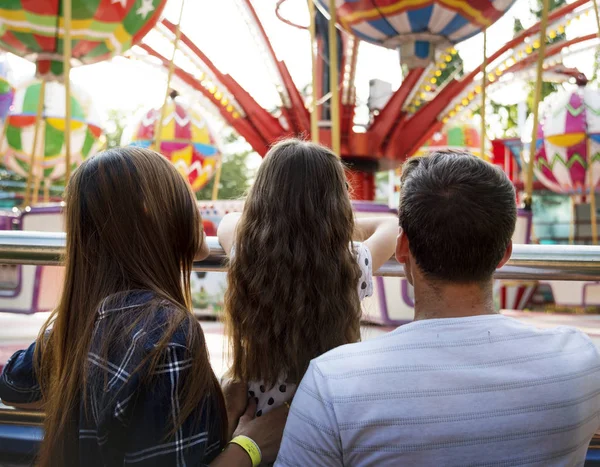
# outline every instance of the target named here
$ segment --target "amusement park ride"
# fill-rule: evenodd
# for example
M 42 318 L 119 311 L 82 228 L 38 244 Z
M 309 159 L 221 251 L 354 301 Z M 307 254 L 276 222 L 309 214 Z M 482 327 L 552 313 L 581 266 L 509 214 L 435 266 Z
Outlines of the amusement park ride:
M 0 214 L 0 229 L 62 231 L 62 207 L 58 204 L 37 204 L 41 184 L 48 201 L 52 183 L 65 183 L 78 164 L 102 148 L 102 130 L 89 99 L 69 81 L 71 67 L 94 63 L 120 55 L 163 68 L 168 78 L 162 107 L 148 109 L 125 133 L 123 143 L 156 148 L 177 166 L 197 192 L 214 176 L 213 202 L 200 203 L 206 231 L 213 231 L 224 213 L 241 209 L 240 202 L 217 201 L 222 164 L 218 146 L 201 113 L 178 97 L 186 93 L 225 121 L 262 157 L 273 142 L 286 137 L 300 137 L 328 145 L 346 162 L 357 214 L 393 215 L 394 209 L 374 203 L 376 171 L 398 169 L 408 157 L 425 155 L 430 149 L 454 147 L 466 149 L 502 167 L 518 189 L 521 208 L 514 243 L 529 243 L 532 236 L 532 197 L 534 188 L 570 195 L 579 203 L 588 202 L 592 243 L 597 243 L 595 193 L 600 183 L 600 91 L 588 85 L 585 76 L 562 65 L 564 57 L 599 48 L 600 20 L 596 0 L 577 0 L 551 11 L 544 0 L 540 20 L 488 55 L 486 30 L 512 6 L 514 0 L 307 0 L 310 21 L 306 26 L 282 15 L 282 5 L 303 0 L 272 0 L 277 17 L 291 28 L 308 29 L 312 62 L 310 93 L 299 90 L 285 61 L 279 59 L 252 0 L 229 0 L 237 3 L 272 78 L 280 103 L 277 109 L 267 110 L 232 76 L 220 70 L 180 26 L 184 4 L 182 0 L 178 24 L 160 17 L 168 0 L 3 0 L 0 4 L 0 49 L 36 62 L 37 79 L 15 87 L 0 75 L 0 155 L 5 167 L 27 178 L 23 208 Z M 357 99 L 355 86 L 360 40 L 398 51 L 403 75 L 402 84 L 371 112 L 368 125 L 356 125 Z M 59 266 L 0 266 L 0 312 L 32 313 L 52 309 L 63 273 Z M 535 81 L 530 145 L 527 149 L 521 139 L 488 141 L 486 137 L 486 111 L 490 92 L 518 79 Z M 378 277 L 373 299 L 367 305 L 367 319 L 390 325 L 412 319 L 412 290 L 404 279 Z M 557 303 L 568 303 L 577 294 L 576 304 L 600 304 L 597 283 L 572 282 L 567 286 L 550 283 Z M 465 74 L 455 65 L 458 53 L 454 45 L 481 32 L 485 36 L 480 64 Z M 523 309 L 538 285 L 520 282 L 500 284 L 501 308 Z M 569 38 L 564 34 L 567 26 L 585 16 L 595 16 L 598 32 Z M 540 106 L 542 82 L 551 77 L 553 81 L 576 82 L 577 88 L 550 97 Z M 157 40 L 165 44 L 171 55 L 158 51 Z M 474 113 L 481 115 L 477 129 L 470 121 Z M 0 425 L 0 450 L 4 436 Z
M 23 210 L 7 213 L 2 223 L 13 228 L 61 230 L 60 221 L 48 221 L 51 212 L 60 217 L 60 206 L 35 207 L 42 183 L 46 202 L 53 182 L 65 182 L 80 162 L 101 149 L 102 131 L 89 98 L 70 84 L 70 67 L 94 63 L 119 54 L 163 68 L 168 78 L 162 107 L 149 109 L 126 131 L 122 143 L 156 148 L 174 163 L 198 191 L 214 176 L 213 201 L 217 201 L 221 164 L 219 148 L 200 111 L 179 98 L 180 91 L 221 117 L 262 157 L 272 143 L 287 136 L 303 137 L 330 146 L 346 163 L 353 196 L 358 202 L 375 200 L 375 172 L 399 168 L 404 160 L 437 148 L 464 148 L 502 167 L 515 184 L 522 204 L 515 243 L 531 241 L 531 201 L 534 187 L 571 195 L 579 202 L 590 202 L 592 241 L 597 242 L 595 194 L 600 178 L 600 92 L 591 88 L 582 74 L 561 64 L 566 57 L 599 47 L 598 33 L 569 38 L 564 34 L 568 24 L 593 15 L 600 32 L 596 0 L 578 0 L 548 12 L 548 0 L 543 1 L 541 21 L 526 29 L 492 53 L 487 54 L 487 29 L 511 7 L 513 0 L 453 1 L 445 0 L 307 1 L 310 21 L 306 26 L 282 15 L 282 5 L 293 0 L 272 2 L 276 16 L 290 27 L 309 31 L 313 75 L 308 93 L 299 91 L 285 62 L 279 59 L 252 0 L 230 0 L 237 4 L 272 79 L 280 101 L 277 109 L 267 110 L 231 76 L 221 71 L 180 26 L 185 2 L 181 1 L 178 24 L 160 17 L 167 0 L 9 0 L 0 6 L 0 48 L 36 62 L 37 78 L 15 88 L 0 77 L 0 151 L 5 167 L 27 178 Z M 398 51 L 403 80 L 397 89 L 372 111 L 367 125 L 355 125 L 358 106 L 355 86 L 360 40 Z M 486 141 L 486 122 L 489 94 L 518 79 L 535 81 L 531 143 L 528 152 L 521 140 Z M 483 31 L 484 42 L 480 64 L 464 75 L 454 45 Z M 502 308 L 523 308 L 535 289 L 535 284 L 502 285 Z M 578 88 L 550 98 L 539 106 L 542 81 L 576 81 Z M 13 291 L 0 296 L 0 309 L 31 311 L 45 310 L 31 297 L 15 308 Z M 228 208 L 218 202 L 204 206 L 215 224 Z M 44 296 L 43 274 L 35 273 L 37 295 Z M 391 211 L 360 202 L 357 211 Z M 403 291 L 402 302 L 411 310 L 409 294 Z M 481 124 L 476 128 L 471 121 L 476 112 Z M 33 221 L 37 214 L 46 221 Z M 562 296 L 557 284 L 556 297 Z

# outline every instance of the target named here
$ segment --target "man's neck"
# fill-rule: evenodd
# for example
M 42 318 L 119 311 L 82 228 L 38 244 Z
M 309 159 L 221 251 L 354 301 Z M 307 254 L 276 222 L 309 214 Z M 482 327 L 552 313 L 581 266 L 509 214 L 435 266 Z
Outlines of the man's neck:
M 432 284 L 425 281 L 415 284 L 415 320 L 447 318 L 457 318 L 493 314 L 497 313 L 494 306 L 492 283 L 486 284 Z

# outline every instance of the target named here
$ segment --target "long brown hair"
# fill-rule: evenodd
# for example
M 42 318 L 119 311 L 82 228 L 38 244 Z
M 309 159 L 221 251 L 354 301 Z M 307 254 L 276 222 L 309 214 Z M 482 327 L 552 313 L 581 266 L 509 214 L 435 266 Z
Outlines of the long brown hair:
M 127 313 L 114 313 L 103 332 L 103 348 L 100 353 L 106 356 L 112 344 L 129 340 L 133 327 L 150 325 L 151 319 L 148 315 L 157 309 L 157 302 L 167 302 L 172 310 L 158 346 L 144 361 L 142 378 L 152 373 L 174 332 L 184 329 L 193 366 L 183 388 L 180 419 L 176 421 L 175 431 L 208 397 L 215 397 L 222 417 L 226 417 L 220 389 L 211 367 L 202 330 L 191 312 L 190 276 L 193 260 L 201 240 L 201 219 L 194 196 L 188 184 L 172 165 L 158 153 L 140 148 L 120 148 L 107 151 L 84 162 L 70 180 L 66 194 L 66 234 L 65 278 L 60 302 L 41 331 L 36 344 L 36 370 L 41 386 L 46 417 L 44 425 L 45 434 L 38 462 L 43 466 L 60 466 L 74 464 L 77 455 L 79 406 L 85 391 L 89 369 L 86 363 L 99 306 L 108 297 L 122 295 L 131 290 L 144 290 L 152 292 L 156 302 Z
M 233 361 L 232 373 L 243 380 L 261 380 L 272 386 L 283 376 L 290 382 L 299 382 L 311 359 L 337 346 L 359 340 L 360 334 L 359 322 L 361 311 L 357 288 L 360 271 L 350 246 L 354 227 L 354 217 L 341 161 L 328 149 L 314 144 L 297 140 L 287 140 L 276 145 L 271 149 L 260 166 L 256 179 L 248 195 L 235 237 L 235 250 L 229 265 L 228 286 L 225 296 L 226 321 Z

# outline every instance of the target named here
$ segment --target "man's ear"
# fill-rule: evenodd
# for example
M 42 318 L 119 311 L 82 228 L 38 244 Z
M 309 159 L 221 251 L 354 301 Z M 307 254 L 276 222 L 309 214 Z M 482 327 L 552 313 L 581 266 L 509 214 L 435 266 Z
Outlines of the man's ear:
M 400 228 L 396 243 L 396 249 L 395 254 L 396 258 L 399 263 L 404 264 L 407 262 L 409 254 L 409 247 L 408 238 Z
M 511 240 L 508 245 L 505 252 L 503 257 L 497 267 L 497 269 L 500 268 L 506 264 L 510 258 L 512 254 L 513 245 L 512 240 Z

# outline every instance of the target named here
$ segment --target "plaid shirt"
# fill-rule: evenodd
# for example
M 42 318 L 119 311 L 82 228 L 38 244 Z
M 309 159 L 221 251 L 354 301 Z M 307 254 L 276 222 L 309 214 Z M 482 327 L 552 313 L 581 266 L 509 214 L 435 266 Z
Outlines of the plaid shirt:
M 79 430 L 79 465 L 88 467 L 125 465 L 144 466 L 200 466 L 208 464 L 220 451 L 221 420 L 214 416 L 218 411 L 216 401 L 210 400 L 181 426 L 174 435 L 167 437 L 179 412 L 180 394 L 192 361 L 186 346 L 185 332 L 177 331 L 171 339 L 150 382 L 138 367 L 143 359 L 162 337 L 160 332 L 171 310 L 168 306 L 159 306 L 150 326 L 133 330 L 126 346 L 111 345 L 106 359 L 97 354 L 104 336 L 103 329 L 113 313 L 147 306 L 153 298 L 152 293 L 135 291 L 127 294 L 117 307 L 102 306 L 99 312 L 88 358 L 87 391 L 87 404 L 80 403 Z M 0 397 L 5 401 L 15 403 L 33 402 L 41 399 L 40 388 L 35 376 L 33 367 L 34 343 L 28 349 L 19 351 L 10 358 L 0 378 Z

